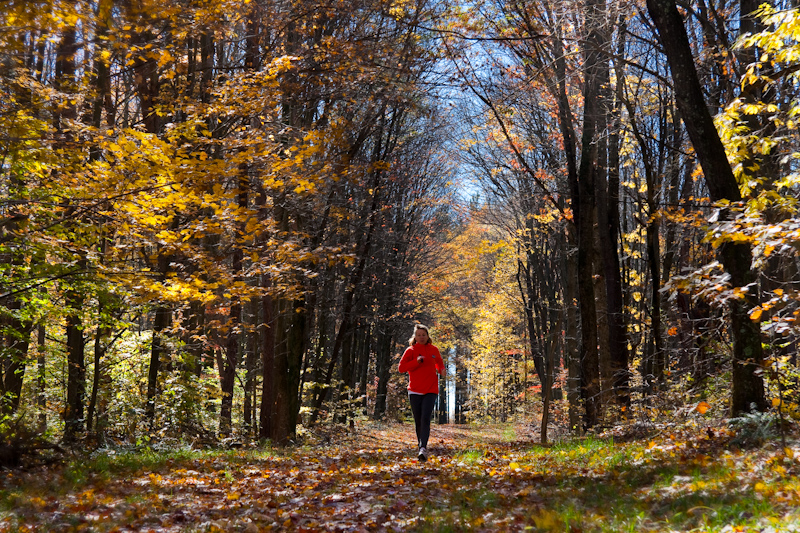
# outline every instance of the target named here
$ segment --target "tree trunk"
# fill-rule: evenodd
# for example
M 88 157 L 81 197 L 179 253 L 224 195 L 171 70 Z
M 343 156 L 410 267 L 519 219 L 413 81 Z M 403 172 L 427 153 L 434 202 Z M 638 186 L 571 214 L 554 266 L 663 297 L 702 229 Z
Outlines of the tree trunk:
M 349 403 L 353 373 L 353 362 L 354 342 L 355 330 L 344 337 L 341 347 L 339 386 L 338 395 L 334 400 L 335 402 L 333 410 L 336 414 L 333 421 L 340 423 L 345 421 L 349 412 Z
M 3 351 L 0 383 L 4 397 L 2 411 L 7 412 L 16 412 L 19 407 L 22 392 L 23 380 L 33 324 L 28 320 L 24 320 L 20 318 L 22 303 L 18 298 L 11 296 L 11 303 L 7 309 L 9 317 L 2 333 L 2 345 Z M 16 259 L 11 261 L 17 263 Z
M 579 327 L 578 310 L 575 305 L 578 300 L 578 273 L 573 250 L 577 249 L 577 220 L 573 219 L 572 225 L 568 222 L 564 230 L 565 238 L 563 270 L 565 311 L 566 316 L 565 363 L 568 369 L 567 386 L 569 421 L 571 430 L 581 431 L 580 416 L 580 359 L 578 343 Z M 578 170 L 576 164 L 576 144 L 574 130 L 574 122 L 566 89 L 566 61 L 560 36 L 556 36 L 553 42 L 553 54 L 555 58 L 555 70 L 559 123 L 567 166 L 567 179 L 574 210 L 578 207 Z
M 28 319 L 24 319 L 23 300 L 18 297 L 10 280 L 0 280 L 0 291 L 7 293 L 6 297 L 0 298 L 0 302 L 5 308 L 0 314 L 0 415 L 16 412 L 19 407 L 33 323 Z M 0 262 L 5 265 L 11 265 L 12 271 L 24 271 L 26 261 L 22 252 L 14 246 L 0 254 Z M 9 234 L 24 234 L 18 221 L 4 222 L 0 234 L 4 237 Z M 15 196 L 23 191 L 22 183 L 11 173 L 10 185 L 11 195 Z M 16 218 L 16 214 L 12 210 L 10 218 Z
M 84 301 L 83 297 L 74 290 L 70 290 L 65 297 L 65 307 L 70 311 L 66 318 L 67 356 L 68 371 L 67 376 L 67 396 L 66 400 L 64 441 L 69 442 L 74 441 L 78 434 L 83 431 L 84 425 L 85 377 L 86 372 L 84 347 L 83 326 L 79 313 Z
M 564 301 L 566 302 L 565 317 L 566 328 L 565 333 L 565 364 L 567 368 L 567 380 L 566 385 L 567 391 L 569 424 L 571 431 L 580 433 L 582 429 L 580 420 L 581 414 L 580 397 L 580 367 L 579 342 L 579 313 L 575 304 L 578 300 L 577 281 L 577 266 L 574 257 L 576 253 L 575 234 L 571 226 L 567 224 L 565 228 L 566 238 L 564 257 Z
M 466 414 L 469 409 L 468 402 L 469 402 L 468 373 L 464 360 L 467 354 L 465 348 L 460 351 L 456 347 L 455 362 L 455 424 L 467 424 L 467 418 Z
M 623 88 L 624 71 L 619 65 L 616 70 L 616 91 L 613 106 L 610 112 L 610 133 L 608 145 L 607 181 L 602 186 L 605 198 L 598 203 L 604 207 L 597 213 L 601 230 L 607 237 L 607 244 L 602 247 L 602 258 L 606 287 L 610 366 L 615 403 L 626 413 L 630 406 L 628 337 L 624 309 L 621 264 L 619 254 L 620 222 L 619 203 L 620 173 L 620 162 L 619 158 L 620 140 L 619 133 L 621 126 L 620 122 Z M 621 24 L 618 32 L 617 57 L 623 57 L 626 31 L 625 25 Z
M 162 359 L 166 359 L 166 348 L 164 345 L 163 332 L 169 327 L 171 320 L 171 309 L 161 306 L 156 308 L 151 343 L 151 350 L 148 371 L 148 379 L 145 412 L 145 417 L 151 430 L 154 429 L 155 417 L 155 410 L 156 398 L 159 391 L 158 379 L 161 366 Z
M 220 378 L 220 386 L 222 397 L 221 402 L 219 424 L 219 435 L 223 438 L 231 436 L 232 426 L 233 394 L 234 394 L 236 372 L 238 367 L 240 347 L 240 326 L 241 306 L 237 298 L 231 305 L 228 320 L 228 330 L 224 349 L 218 351 L 218 366 Z
M 448 424 L 449 420 L 449 416 L 447 396 L 447 374 L 446 371 L 444 377 L 439 378 L 439 387 L 438 410 L 438 418 L 437 422 L 440 424 Z M 443 357 L 445 365 L 445 369 L 447 369 L 447 364 L 449 360 L 449 357 Z
M 40 323 L 37 329 L 37 402 L 39 410 L 38 418 L 39 432 L 44 433 L 47 429 L 47 418 L 46 409 L 47 405 L 46 398 L 46 388 L 47 384 L 46 377 L 46 327 Z
M 111 333 L 111 328 L 107 325 L 100 323 L 95 334 L 94 353 L 94 369 L 91 393 L 87 409 L 86 424 L 87 432 L 92 432 L 94 425 L 94 418 L 103 375 L 103 359 L 106 353 L 107 343 Z M 101 300 L 98 304 L 98 315 L 102 322 L 104 313 L 107 312 L 106 304 Z
M 85 393 L 85 358 L 82 320 L 79 313 L 83 306 L 84 297 L 72 286 L 65 292 L 65 306 L 67 310 L 66 325 L 67 387 L 65 415 L 64 441 L 72 442 L 83 428 L 84 418 L 83 405 Z M 57 51 L 55 81 L 56 88 L 61 92 L 69 93 L 74 91 L 76 68 L 76 55 L 78 47 L 76 40 L 76 30 L 70 27 L 63 35 Z M 57 134 L 57 145 L 67 142 L 70 135 L 65 126 L 66 120 L 76 118 L 77 112 L 74 105 L 70 103 L 60 108 L 54 115 L 54 123 Z M 68 216 L 73 208 L 67 207 Z M 81 265 L 85 269 L 85 262 Z
M 594 184 L 595 224 L 593 230 L 594 235 L 593 260 L 597 327 L 598 365 L 600 384 L 600 406 L 599 417 L 605 418 L 605 407 L 611 404 L 613 393 L 613 372 L 611 366 L 612 359 L 610 338 L 611 320 L 607 293 L 610 283 L 606 276 L 613 273 L 607 272 L 606 264 L 609 260 L 605 256 L 611 254 L 612 238 L 609 227 L 611 214 L 608 202 L 608 152 L 609 144 L 608 133 L 612 124 L 612 104 L 611 100 L 609 62 L 607 56 L 601 56 L 596 69 L 598 92 L 596 133 L 597 159 L 595 166 Z M 607 30 L 603 29 L 601 35 L 605 35 Z
M 705 102 L 684 24 L 674 0 L 647 0 L 648 10 L 659 32 L 659 38 L 666 54 L 674 85 L 677 104 L 691 141 L 702 167 L 711 198 L 714 202 L 724 200 L 738 203 L 742 198 L 723 146 Z M 751 288 L 742 300 L 733 300 L 730 306 L 733 347 L 732 399 L 731 410 L 733 415 L 745 413 L 752 409 L 765 410 L 766 404 L 763 379 L 761 375 L 763 368 L 763 354 L 759 325 L 750 320 L 747 312 L 758 304 L 758 295 L 753 293 L 755 288 Z M 735 287 L 747 287 L 756 279 L 751 267 L 751 250 L 748 244 L 725 243 L 719 248 L 720 261 L 731 277 L 730 282 Z
M 517 283 L 525 315 L 528 344 L 528 349 L 533 359 L 534 368 L 541 384 L 542 398 L 544 402 L 546 384 L 551 381 L 544 359 L 544 351 L 541 341 L 542 333 L 540 329 L 536 327 L 537 322 L 534 313 L 534 306 L 537 299 L 537 295 L 534 286 L 535 282 L 531 274 L 532 266 L 536 259 L 536 255 L 533 250 L 533 243 L 529 241 L 525 245 L 525 262 L 518 260 L 517 271 Z M 529 239 L 533 232 L 533 220 L 532 216 L 526 216 L 527 232 Z
M 386 413 L 386 404 L 388 388 L 388 384 L 391 373 L 393 336 L 388 331 L 388 326 L 385 322 L 378 326 L 378 338 L 376 348 L 376 369 L 377 385 L 375 405 L 373 413 L 373 419 L 378 420 L 384 417 Z
M 581 325 L 581 345 L 580 352 L 581 374 L 581 397 L 584 404 L 584 427 L 589 428 L 598 424 L 601 408 L 596 309 L 594 296 L 593 271 L 593 228 L 595 220 L 595 181 L 598 156 L 596 139 L 598 120 L 600 116 L 598 102 L 603 56 L 602 51 L 605 41 L 601 34 L 603 7 L 599 0 L 588 0 L 585 7 L 589 33 L 585 45 L 584 54 L 586 67 L 584 71 L 584 107 L 581 156 L 577 179 L 577 196 L 573 201 L 578 233 L 578 290 Z
M 254 325 L 258 323 L 258 301 L 254 299 L 247 304 L 247 324 L 245 366 L 246 372 L 244 392 L 244 435 L 249 439 L 255 434 L 257 434 L 258 423 L 255 415 L 255 399 L 257 396 L 257 384 L 258 360 L 257 354 L 259 337 L 258 330 Z
M 593 253 L 594 261 L 593 267 L 594 294 L 596 309 L 598 356 L 598 367 L 600 383 L 600 403 L 603 409 L 599 414 L 600 418 L 605 418 L 605 410 L 612 400 L 613 396 L 613 372 L 611 368 L 611 359 L 609 337 L 610 326 L 608 312 L 607 283 L 602 262 L 604 253 L 603 248 L 610 245 L 601 222 L 594 225 Z M 600 217 L 601 205 L 605 199 L 605 195 L 600 191 L 604 185 L 603 172 L 597 172 L 596 181 L 597 216 Z
M 262 392 L 259 419 L 260 423 L 259 432 L 260 439 L 269 439 L 276 433 L 277 415 L 275 411 L 275 332 L 277 324 L 274 318 L 274 311 L 275 305 L 271 296 L 267 294 L 261 298 L 262 317 L 259 329 L 260 335 L 260 346 L 262 370 Z M 269 283 L 265 275 L 261 285 L 268 289 Z
M 290 400 L 288 391 L 291 387 L 289 380 L 288 330 L 291 326 L 291 316 L 287 317 L 287 313 L 291 312 L 290 301 L 284 298 L 276 298 L 274 302 L 275 306 L 275 344 L 274 363 L 272 367 L 273 390 L 274 398 L 271 413 L 270 427 L 271 433 L 269 437 L 272 442 L 278 445 L 286 445 L 293 436 L 293 428 L 290 432 L 288 420 L 289 404 Z
M 661 255 L 660 250 L 659 223 L 657 215 L 658 209 L 655 197 L 655 184 L 648 180 L 647 202 L 648 206 L 648 219 L 646 229 L 646 242 L 648 269 L 650 274 L 651 294 L 651 333 L 653 341 L 653 378 L 662 388 L 665 384 L 667 367 L 666 354 L 664 349 L 661 322 L 661 276 L 660 269 Z
M 227 325 L 227 336 L 224 356 L 219 363 L 220 382 L 222 398 L 219 423 L 219 433 L 221 437 L 230 437 L 232 429 L 232 421 L 233 399 L 236 374 L 240 358 L 242 309 L 241 299 L 234 296 L 231 302 Z M 240 210 L 245 211 L 249 202 L 249 196 L 248 192 L 249 184 L 246 167 L 241 167 L 238 185 L 237 203 Z M 242 282 L 242 273 L 243 251 L 241 245 L 234 242 L 231 269 L 235 282 Z M 239 224 L 238 234 L 244 234 L 244 222 Z
M 292 300 L 279 297 L 276 301 L 277 324 L 275 345 L 279 348 L 275 352 L 273 390 L 275 400 L 269 438 L 278 445 L 286 445 L 294 438 L 299 410 L 298 392 L 302 359 L 305 347 L 306 325 L 306 318 L 303 298 Z
M 369 327 L 363 328 L 361 348 L 359 351 L 359 363 L 357 396 L 362 415 L 366 415 L 368 406 L 367 401 L 367 384 L 369 378 L 370 356 L 372 349 L 373 328 Z

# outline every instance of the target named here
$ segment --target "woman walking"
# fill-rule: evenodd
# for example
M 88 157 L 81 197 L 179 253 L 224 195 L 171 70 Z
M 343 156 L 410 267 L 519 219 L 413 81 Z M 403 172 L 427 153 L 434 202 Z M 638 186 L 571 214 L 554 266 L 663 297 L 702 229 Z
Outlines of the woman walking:
M 439 395 L 438 380 L 438 375 L 444 375 L 445 367 L 438 349 L 432 344 L 427 327 L 418 323 L 414 329 L 414 335 L 409 340 L 409 346 L 404 353 L 399 364 L 398 372 L 409 374 L 408 394 L 415 423 L 416 434 L 418 441 L 418 459 L 425 462 L 427 458 L 427 445 L 430 433 L 430 427 L 434 405 Z

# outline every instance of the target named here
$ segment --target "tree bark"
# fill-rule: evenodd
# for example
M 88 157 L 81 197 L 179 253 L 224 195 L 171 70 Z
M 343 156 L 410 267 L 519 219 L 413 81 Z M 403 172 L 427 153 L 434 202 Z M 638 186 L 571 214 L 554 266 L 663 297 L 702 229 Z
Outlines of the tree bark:
M 447 424 L 449 421 L 449 416 L 447 396 L 447 374 L 445 371 L 445 375 L 439 379 L 439 385 L 438 414 L 438 418 L 437 422 L 440 424 Z M 450 357 L 444 356 L 445 369 L 447 369 L 447 365 Z
M 155 316 L 152 334 L 150 359 L 148 369 L 148 379 L 146 396 L 145 415 L 150 430 L 154 428 L 156 409 L 155 411 L 156 398 L 159 391 L 158 377 L 161 368 L 162 358 L 166 358 L 167 351 L 164 344 L 163 333 L 169 326 L 171 321 L 171 310 L 163 306 L 158 306 L 155 311 Z
M 456 378 L 455 387 L 455 420 L 456 424 L 467 424 L 467 413 L 469 410 L 469 397 L 468 372 L 463 360 L 467 357 L 466 348 L 462 348 L 460 353 L 457 346 L 457 351 L 455 361 Z
M 577 248 L 578 217 L 574 217 L 572 223 L 568 222 L 564 229 L 563 270 L 563 283 L 564 299 L 566 303 L 565 316 L 566 331 L 564 359 L 568 374 L 566 386 L 567 390 L 569 421 L 571 430 L 581 431 L 580 416 L 580 358 L 578 342 L 579 328 L 579 310 L 575 307 L 578 300 L 578 274 L 573 250 Z M 558 111 L 558 121 L 566 158 L 567 179 L 573 210 L 578 209 L 578 183 L 577 152 L 574 128 L 574 122 L 567 90 L 566 58 L 560 35 L 556 35 L 553 41 L 553 48 L 555 80 L 554 88 Z
M 257 396 L 258 348 L 259 334 L 256 325 L 258 323 L 259 311 L 258 301 L 254 299 L 247 304 L 247 323 L 245 364 L 246 374 L 245 380 L 244 415 L 244 434 L 248 439 L 258 432 L 258 422 L 256 417 L 255 400 Z
M 268 438 L 276 444 L 281 446 L 289 444 L 295 437 L 297 420 L 299 413 L 299 392 L 300 376 L 307 335 L 307 310 L 304 296 L 291 297 L 285 293 L 273 299 L 275 321 L 273 363 L 269 370 L 265 369 L 265 378 L 267 372 L 272 372 L 271 405 L 269 412 L 269 429 Z M 290 229 L 290 218 L 285 192 L 276 199 L 275 217 L 279 231 L 288 233 Z M 297 227 L 302 227 L 302 221 L 295 221 Z M 299 285 L 303 281 L 296 279 L 293 281 Z
M 80 312 L 84 299 L 75 287 L 69 287 L 65 294 L 65 306 L 67 310 L 66 325 L 67 387 L 65 415 L 64 441 L 72 442 L 83 428 L 84 420 L 83 404 L 85 393 L 85 362 L 83 328 Z M 56 62 L 55 85 L 60 92 L 69 94 L 74 91 L 76 71 L 76 55 L 78 47 L 76 40 L 76 28 L 69 28 L 63 34 L 56 53 Z M 65 121 L 76 118 L 77 114 L 74 104 L 68 103 L 61 106 L 54 114 L 54 122 L 57 138 L 56 144 L 63 146 L 67 144 L 71 134 L 67 131 Z M 67 206 L 67 214 L 75 208 Z M 79 261 L 83 269 L 86 262 Z
M 233 296 L 231 302 L 227 325 L 227 336 L 224 355 L 219 362 L 220 383 L 222 396 L 219 424 L 219 432 L 221 437 L 229 437 L 232 430 L 232 414 L 236 372 L 239 364 L 241 344 L 241 327 L 242 303 L 240 298 Z M 244 166 L 240 171 L 238 186 L 237 202 L 240 210 L 247 210 L 249 196 L 248 192 L 249 182 L 247 175 L 248 169 Z M 234 278 L 234 282 L 242 282 L 242 274 L 243 250 L 239 243 L 234 242 L 231 268 Z M 244 222 L 241 222 L 234 240 L 244 233 Z
M 70 311 L 66 318 L 67 356 L 67 395 L 66 402 L 64 439 L 67 443 L 75 440 L 77 436 L 84 428 L 84 410 L 86 369 L 85 360 L 83 326 L 79 311 L 83 304 L 84 298 L 74 290 L 69 290 L 65 297 L 65 307 Z
M 359 364 L 357 396 L 362 414 L 366 414 L 368 405 L 367 402 L 367 385 L 369 378 L 369 365 L 370 355 L 372 351 L 373 327 L 364 327 L 362 330 L 362 340 L 359 352 Z
M 39 409 L 38 420 L 38 425 L 40 433 L 44 433 L 47 429 L 47 418 L 46 409 L 47 405 L 46 398 L 46 388 L 47 384 L 46 377 L 46 329 L 45 325 L 40 323 L 37 328 L 37 404 Z
M 262 318 L 259 328 L 260 338 L 260 347 L 262 371 L 262 392 L 259 417 L 259 439 L 268 439 L 276 433 L 274 427 L 277 422 L 277 414 L 275 410 L 275 334 L 276 324 L 274 318 L 274 303 L 271 295 L 267 294 L 261 298 Z M 269 289 L 269 282 L 265 275 L 261 287 Z
M 276 350 L 273 369 L 274 373 L 273 388 L 274 397 L 273 418 L 271 422 L 269 438 L 278 445 L 287 445 L 294 439 L 299 411 L 298 391 L 300 379 L 300 369 L 305 348 L 306 330 L 306 312 L 303 298 L 292 299 L 280 298 L 276 300 L 277 309 Z
M 377 382 L 376 399 L 373 414 L 373 419 L 378 420 L 384 417 L 386 412 L 388 384 L 391 373 L 392 359 L 391 348 L 393 344 L 393 336 L 387 331 L 389 326 L 384 323 L 378 326 L 378 337 L 376 349 L 376 372 Z
M 620 179 L 620 162 L 619 153 L 620 145 L 621 111 L 623 91 L 624 70 L 617 61 L 615 95 L 613 104 L 609 113 L 610 132 L 608 148 L 607 180 L 603 187 L 605 197 L 601 204 L 604 212 L 598 212 L 600 229 L 607 235 L 607 245 L 603 247 L 602 259 L 605 276 L 609 335 L 609 362 L 615 402 L 625 413 L 630 406 L 630 377 L 627 327 L 624 310 L 622 272 L 619 252 L 620 226 L 619 199 Z M 618 30 L 617 57 L 624 57 L 626 26 L 621 24 Z
M 2 345 L 3 349 L 2 366 L 0 376 L 0 383 L 4 397 L 2 407 L 4 412 L 16 412 L 19 407 L 22 392 L 23 380 L 33 324 L 28 320 L 21 319 L 22 303 L 18 298 L 11 296 L 11 302 L 6 311 L 10 315 L 6 324 L 2 324 L 3 331 L 0 337 L 3 341 Z M 12 262 L 17 262 L 15 258 Z
M 112 0 L 102 0 L 98 2 L 96 23 L 98 38 L 98 48 L 93 59 L 94 90 L 91 123 L 94 128 L 99 132 L 102 125 L 102 113 L 110 99 L 110 71 L 108 63 L 102 52 L 107 51 L 108 47 L 108 22 L 111 14 Z M 91 433 L 94 427 L 97 441 L 101 443 L 103 429 L 101 424 L 95 424 L 95 416 L 103 375 L 102 362 L 106 352 L 109 339 L 112 331 L 108 317 L 111 311 L 110 306 L 115 300 L 110 293 L 101 288 L 97 297 L 97 308 L 98 324 L 95 336 L 94 359 L 94 370 L 91 393 L 87 409 L 86 424 L 87 432 Z M 105 257 L 108 252 L 109 240 L 105 231 L 101 229 L 100 236 L 101 261 L 105 262 Z M 101 156 L 101 148 L 94 143 L 90 149 L 90 160 L 97 161 Z M 109 121 L 109 126 L 114 127 L 113 121 Z M 109 115 L 108 119 L 113 120 L 113 115 Z
M 584 75 L 584 106 L 581 155 L 577 178 L 577 195 L 572 202 L 577 222 L 578 244 L 578 289 L 581 330 L 580 362 L 581 366 L 581 398 L 584 403 L 583 428 L 593 427 L 598 423 L 601 409 L 599 366 L 597 339 L 597 324 L 593 277 L 593 230 L 595 219 L 595 182 L 598 158 L 596 138 L 599 115 L 598 101 L 603 59 L 602 48 L 605 42 L 601 32 L 603 16 L 602 1 L 590 0 L 585 4 L 587 25 L 589 32 L 584 47 L 585 66 Z
M 571 225 L 566 225 L 565 230 L 565 244 L 563 268 L 565 311 L 565 364 L 567 368 L 567 380 L 566 384 L 568 404 L 568 414 L 570 430 L 578 433 L 582 432 L 580 397 L 580 365 L 579 342 L 579 313 L 575 304 L 578 300 L 577 281 L 578 277 L 576 262 L 573 258 L 577 252 L 575 232 Z
M 237 298 L 231 303 L 228 319 L 228 330 L 224 349 L 218 351 L 218 366 L 220 378 L 220 391 L 222 395 L 220 408 L 219 429 L 219 435 L 224 438 L 231 436 L 232 424 L 233 396 L 234 392 L 236 372 L 239 363 L 240 341 L 240 327 L 241 305 Z

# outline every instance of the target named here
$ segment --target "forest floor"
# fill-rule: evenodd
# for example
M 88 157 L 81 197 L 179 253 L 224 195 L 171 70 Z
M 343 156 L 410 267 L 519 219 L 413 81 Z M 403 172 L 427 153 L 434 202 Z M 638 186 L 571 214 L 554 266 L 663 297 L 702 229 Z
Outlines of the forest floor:
M 325 531 L 753 531 L 800 531 L 800 441 L 791 437 L 786 446 L 773 440 L 744 450 L 737 447 L 729 430 L 688 426 L 641 435 L 634 439 L 601 436 L 567 440 L 548 447 L 534 443 L 524 426 L 433 426 L 429 461 L 420 463 L 416 458 L 412 425 L 363 423 L 352 430 L 332 429 L 320 443 L 293 447 L 203 451 L 190 450 L 120 452 L 107 449 L 85 457 L 0 472 L 0 531 L 192 532 Z

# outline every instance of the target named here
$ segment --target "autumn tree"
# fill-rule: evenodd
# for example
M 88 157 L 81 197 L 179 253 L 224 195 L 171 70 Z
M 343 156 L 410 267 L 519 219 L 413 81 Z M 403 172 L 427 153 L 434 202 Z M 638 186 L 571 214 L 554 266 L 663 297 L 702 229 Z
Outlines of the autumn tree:
M 696 72 L 687 34 L 683 20 L 674 2 L 660 0 L 648 2 L 648 9 L 659 31 L 659 37 L 667 58 L 674 83 L 677 104 L 704 173 L 712 201 L 735 203 L 742 200 L 742 195 L 726 155 L 725 150 L 707 107 Z M 720 260 L 731 277 L 731 285 L 742 290 L 741 296 L 730 300 L 731 332 L 733 343 L 732 412 L 738 414 L 749 411 L 752 406 L 761 411 L 766 406 L 762 374 L 763 354 L 759 328 L 749 317 L 749 310 L 757 305 L 758 297 L 750 288 L 756 277 L 751 269 L 751 247 L 745 243 L 727 242 L 719 246 Z
M 772 404 L 785 411 L 793 409 L 794 402 L 788 399 L 797 386 L 796 378 L 792 378 L 797 368 L 796 353 L 792 348 L 796 342 L 795 318 L 797 314 L 796 298 L 797 271 L 795 265 L 796 242 L 790 229 L 796 216 L 796 174 L 790 162 L 797 152 L 796 125 L 791 116 L 797 111 L 795 103 L 780 99 L 779 95 L 791 94 L 797 75 L 797 62 L 794 55 L 799 44 L 793 33 L 798 21 L 797 9 L 783 11 L 764 6 L 752 15 L 759 23 L 748 28 L 762 30 L 743 35 L 737 44 L 743 56 L 754 60 L 742 73 L 743 92 L 717 118 L 717 124 L 735 175 L 748 193 L 743 208 L 736 211 L 733 220 L 720 225 L 719 240 L 737 242 L 744 238 L 752 248 L 754 270 L 758 271 L 763 292 L 761 304 L 750 310 L 750 320 L 760 324 L 768 355 L 773 398 Z

